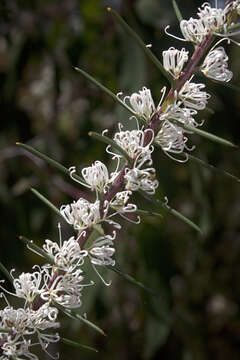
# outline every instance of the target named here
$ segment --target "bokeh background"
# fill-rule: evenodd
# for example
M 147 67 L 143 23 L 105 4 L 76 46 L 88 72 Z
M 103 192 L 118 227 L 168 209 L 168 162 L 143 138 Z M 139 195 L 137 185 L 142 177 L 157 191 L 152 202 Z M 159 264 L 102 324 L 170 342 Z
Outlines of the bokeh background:
M 33 265 L 42 261 L 36 254 L 30 252 L 17 238 L 21 233 L 41 245 L 46 238 L 58 240 L 57 222 L 61 220 L 33 195 L 29 189 L 34 186 L 58 207 L 84 194 L 84 190 L 44 163 L 15 146 L 16 141 L 25 142 L 67 166 L 76 165 L 79 170 L 97 159 L 109 163 L 104 145 L 88 137 L 89 130 L 101 131 L 106 128 L 112 133 L 120 120 L 129 129 L 133 126 L 126 113 L 105 94 L 85 80 L 72 66 L 78 66 L 93 75 L 114 92 L 123 91 L 127 95 L 145 86 L 151 88 L 154 99 L 158 103 L 161 88 L 166 84 L 163 77 L 132 40 L 120 29 L 106 10 L 107 4 L 116 9 L 147 43 L 152 43 L 152 50 L 161 60 L 161 52 L 171 46 L 191 48 L 165 35 L 163 28 L 170 23 L 172 33 L 180 35 L 178 24 L 170 1 L 158 0 L 30 0 L 0 0 L 0 107 L 1 111 L 0 154 L 0 201 L 1 215 L 0 238 L 0 260 L 8 269 L 15 268 L 17 273 L 29 271 Z M 98 355 L 59 344 L 52 351 L 60 351 L 60 359 L 129 359 L 170 360 L 239 359 L 240 353 L 240 184 L 233 180 L 211 172 L 192 163 L 180 164 L 170 159 L 157 149 L 153 155 L 160 185 L 156 196 L 162 199 L 167 196 L 170 204 L 200 225 L 205 234 L 201 236 L 172 216 L 165 214 L 163 219 L 143 218 L 140 226 L 123 223 L 123 229 L 116 242 L 116 257 L 120 268 L 155 291 L 154 295 L 135 286 L 113 272 L 104 272 L 104 278 L 112 280 L 112 287 L 106 287 L 93 273 L 97 285 L 84 291 L 82 313 L 87 313 L 88 319 L 104 329 L 108 337 L 102 336 L 79 322 L 62 317 L 61 335 L 99 349 Z M 239 144 L 239 126 L 240 96 L 238 92 L 200 77 L 198 81 L 205 82 L 212 97 L 209 104 L 214 113 L 201 112 L 198 120 L 205 119 L 204 129 Z M 240 152 L 192 135 L 190 141 L 198 147 L 193 154 L 239 176 Z M 234 73 L 232 84 L 240 85 L 239 47 L 232 45 L 227 47 L 231 69 Z M 179 0 L 178 4 L 186 19 L 194 15 L 201 1 Z M 63 238 L 73 235 L 72 229 L 62 222 Z M 137 198 L 141 208 L 151 209 L 149 203 Z M 15 299 L 10 298 L 11 305 L 19 306 Z M 48 359 L 47 355 L 40 352 L 40 359 Z

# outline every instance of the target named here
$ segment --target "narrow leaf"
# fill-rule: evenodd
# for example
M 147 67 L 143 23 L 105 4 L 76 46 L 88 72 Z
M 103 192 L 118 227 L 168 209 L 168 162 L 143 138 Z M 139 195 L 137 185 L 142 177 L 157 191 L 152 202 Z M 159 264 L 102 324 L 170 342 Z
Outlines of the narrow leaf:
M 147 211 L 139 209 L 134 212 L 134 213 L 141 216 L 159 217 L 163 218 L 162 214 L 150 211 Z
M 188 125 L 184 124 L 180 121 L 176 120 L 170 120 L 172 121 L 175 123 L 176 123 L 186 129 L 201 136 L 206 138 L 214 142 L 219 143 L 222 145 L 228 146 L 234 148 L 238 148 L 238 146 L 227 140 L 217 136 L 213 134 Z
M 36 190 L 37 189 L 31 188 L 31 190 L 34 194 L 35 195 L 44 203 L 52 210 L 58 215 L 62 217 L 62 216 L 58 208 L 45 197 Z
M 223 84 L 224 86 L 229 88 L 235 91 L 240 92 L 240 86 L 238 86 L 234 84 L 224 82 L 220 82 L 214 81 L 216 82 L 221 84 L 221 85 Z
M 165 202 L 163 202 L 149 195 L 143 191 L 141 190 L 138 191 L 142 194 L 142 196 L 145 198 L 156 205 L 161 207 L 169 213 L 177 218 L 195 230 L 202 234 L 202 230 L 194 223 L 189 219 L 182 214 L 176 210 L 172 208 Z
M 133 115 L 138 117 L 134 110 L 132 109 L 126 104 L 116 95 L 110 90 L 103 85 L 97 80 L 89 74 L 83 70 L 77 67 L 74 67 L 75 70 L 81 73 L 84 77 L 95 85 L 111 97 L 122 106 L 133 114 Z
M 189 158 L 189 160 L 202 166 L 208 169 L 209 170 L 222 175 L 230 178 L 237 181 L 238 182 L 240 182 L 240 179 L 234 175 L 224 170 L 218 168 L 206 162 L 199 158 L 189 154 L 187 154 Z
M 110 145 L 114 148 L 130 163 L 132 163 L 132 160 L 124 149 L 123 149 L 113 140 L 103 135 L 99 134 L 95 132 L 89 132 L 89 136 L 90 136 L 109 145 Z
M 12 283 L 13 279 L 10 274 L 6 267 L 0 262 L 0 270 L 11 283 Z
M 107 9 L 108 12 L 113 14 L 113 15 L 116 20 L 120 25 L 127 33 L 129 36 L 133 38 L 140 47 L 145 53 L 147 56 L 161 72 L 166 79 L 170 82 L 168 83 L 172 83 L 172 79 L 170 75 L 164 68 L 160 61 L 158 59 L 146 45 L 142 40 L 138 34 L 131 28 L 117 12 L 113 9 L 109 7 Z
M 72 340 L 70 340 L 66 338 L 60 338 L 60 342 L 61 341 L 66 344 L 72 346 L 80 348 L 87 350 L 94 351 L 94 352 L 98 352 L 98 350 L 93 348 L 79 343 Z
M 177 4 L 175 0 L 172 0 L 172 4 L 177 18 L 180 23 L 183 19 L 182 15 Z
M 105 332 L 100 328 L 96 325 L 90 321 L 88 320 L 84 317 L 77 313 L 73 310 L 68 309 L 64 308 L 61 308 L 62 311 L 68 316 L 74 319 L 82 321 L 85 324 L 101 334 L 102 335 L 106 336 Z
M 25 245 L 36 253 L 37 253 L 45 258 L 50 264 L 54 264 L 54 262 L 53 258 L 50 257 L 42 248 L 37 245 L 31 240 L 30 240 L 24 236 L 20 235 L 19 238 Z
M 139 281 L 138 281 L 132 277 L 132 276 L 125 273 L 121 271 L 118 267 L 114 266 L 107 265 L 106 268 L 111 270 L 113 271 L 124 278 L 124 279 L 138 287 L 139 287 L 150 293 L 155 296 L 158 295 L 155 291 L 149 288 L 143 284 Z
M 47 156 L 40 152 L 41 151 L 36 150 L 30 146 L 19 142 L 16 142 L 16 145 L 26 150 L 34 155 L 39 158 L 45 161 L 51 166 L 54 168 L 55 168 L 68 175 L 69 175 L 69 173 L 68 169 L 56 161 Z
M 59 170 L 66 175 L 70 176 L 69 175 L 69 170 L 65 167 L 56 161 L 52 159 L 44 154 L 28 145 L 18 142 L 15 144 L 17 145 L 24 149 L 28 151 L 32 154 L 41 159 L 45 161 L 52 167 L 58 170 Z M 79 181 L 83 183 L 85 183 L 85 181 L 79 176 L 75 174 L 73 174 L 72 177 Z

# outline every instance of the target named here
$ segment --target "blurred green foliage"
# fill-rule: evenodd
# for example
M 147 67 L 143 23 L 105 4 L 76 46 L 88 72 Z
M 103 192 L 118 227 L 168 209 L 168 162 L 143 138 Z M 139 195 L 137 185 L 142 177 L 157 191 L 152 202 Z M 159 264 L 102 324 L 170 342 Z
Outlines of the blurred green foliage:
M 97 159 L 108 162 L 104 145 L 88 137 L 89 130 L 100 131 L 106 128 L 112 133 L 120 120 L 128 129 L 133 126 L 127 114 L 102 93 L 73 70 L 73 66 L 78 66 L 94 76 L 115 93 L 121 90 L 127 95 L 145 86 L 151 88 L 156 103 L 160 97 L 160 91 L 165 81 L 140 50 L 114 22 L 112 18 L 105 10 L 106 5 L 114 7 L 128 22 L 161 59 L 161 52 L 171 46 L 180 48 L 182 44 L 164 34 L 163 28 L 170 23 L 172 33 L 179 35 L 179 28 L 170 1 L 156 0 L 59 0 L 0 0 L 0 89 L 1 93 L 0 174 L 1 225 L 0 230 L 0 259 L 9 270 L 14 267 L 17 273 L 28 270 L 41 259 L 26 249 L 16 237 L 21 233 L 41 245 L 46 238 L 58 239 L 56 222 L 61 220 L 34 197 L 29 188 L 33 186 L 58 206 L 80 196 L 84 190 L 48 167 L 45 163 L 14 146 L 16 141 L 26 142 L 68 167 L 76 165 L 79 169 Z M 199 224 L 206 234 L 202 237 L 171 216 L 166 216 L 162 221 L 157 218 L 144 218 L 139 226 L 125 224 L 117 242 L 117 258 L 120 269 L 141 281 L 157 293 L 153 295 L 132 285 L 113 272 L 107 271 L 105 277 L 112 280 L 112 287 L 106 288 L 97 279 L 97 286 L 84 290 L 82 311 L 87 312 L 89 320 L 100 326 L 108 334 L 106 338 L 83 325 L 67 318 L 62 319 L 61 335 L 99 349 L 98 355 L 73 349 L 64 344 L 56 345 L 55 351 L 60 351 L 61 359 L 127 359 L 171 360 L 238 359 L 240 351 L 240 288 L 238 276 L 240 272 L 240 185 L 232 180 L 224 178 L 194 164 L 178 164 L 156 149 L 154 156 L 160 185 L 157 196 L 167 196 L 171 205 Z M 213 116 L 203 112 L 198 117 L 206 119 L 204 129 L 239 144 L 239 121 L 240 99 L 239 93 L 206 80 L 208 90 L 212 95 L 210 106 L 215 112 Z M 192 135 L 192 142 L 198 146 L 195 155 L 239 176 L 239 151 L 230 150 Z M 229 45 L 230 66 L 234 73 L 233 84 L 240 83 L 239 48 Z M 193 17 L 201 1 L 179 0 L 178 4 L 185 18 Z M 62 224 L 64 238 L 72 235 L 72 231 L 66 224 Z M 140 208 L 150 208 L 146 201 L 137 197 Z

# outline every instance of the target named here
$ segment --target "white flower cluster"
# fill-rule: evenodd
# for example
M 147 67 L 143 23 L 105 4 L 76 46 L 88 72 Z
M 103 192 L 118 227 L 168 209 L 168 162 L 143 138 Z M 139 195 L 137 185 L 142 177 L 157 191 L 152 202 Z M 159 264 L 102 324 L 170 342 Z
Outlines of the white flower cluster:
M 9 357 L 18 359 L 38 359 L 30 350 L 33 345 L 39 344 L 46 353 L 50 343 L 56 342 L 60 339 L 57 333 L 52 334 L 47 332 L 47 330 L 59 328 L 59 323 L 57 322 L 58 308 L 51 306 L 51 303 L 58 304 L 69 309 L 77 308 L 81 306 L 81 295 L 84 287 L 95 284 L 92 280 L 89 284 L 83 284 L 84 276 L 82 267 L 87 256 L 93 265 L 99 266 L 108 265 L 114 266 L 115 262 L 112 258 L 115 252 L 113 241 L 115 238 L 116 233 L 114 232 L 113 236 L 105 235 L 101 236 L 95 240 L 89 249 L 85 250 L 81 250 L 78 240 L 73 237 L 66 241 L 62 242 L 60 234 L 60 244 L 47 239 L 43 245 L 43 249 L 51 264 L 46 264 L 41 267 L 34 266 L 35 271 L 31 273 L 23 273 L 17 278 L 13 278 L 14 293 L 10 293 L 1 286 L 4 291 L 16 297 L 24 299 L 25 303 L 24 308 L 13 309 L 8 302 L 6 308 L 0 311 L 0 358 L 5 359 Z M 123 208 L 125 199 L 115 201 L 114 205 Z M 35 337 L 37 342 L 32 342 Z M 0 294 L 5 297 L 4 293 Z
M 56 321 L 58 312 L 56 308 L 49 306 L 48 302 L 39 308 L 38 310 L 34 311 L 30 307 L 26 308 L 13 309 L 9 304 L 2 310 L 0 310 L 0 328 L 8 330 L 4 333 L 0 333 L 1 353 L 0 351 L 1 359 L 13 358 L 14 359 L 26 358 L 31 359 L 38 359 L 37 356 L 30 352 L 30 348 L 37 343 L 32 344 L 32 338 L 36 336 L 37 341 L 46 352 L 49 344 L 59 341 L 59 336 L 57 333 L 53 334 L 46 333 L 45 330 L 58 328 L 60 324 Z
M 76 167 L 70 167 L 69 172 L 71 178 L 95 193 L 95 200 L 91 202 L 82 197 L 69 204 L 60 206 L 60 214 L 77 232 L 77 237 L 72 236 L 62 243 L 61 234 L 59 244 L 47 239 L 42 248 L 50 262 L 40 267 L 35 265 L 33 273 L 23 273 L 17 278 L 13 278 L 14 293 L 10 293 L 1 286 L 4 291 L 24 300 L 24 308 L 13 309 L 8 302 L 6 308 L 0 311 L 0 359 L 38 359 L 30 350 L 33 345 L 40 344 L 46 353 L 48 345 L 59 340 L 59 334 L 48 332 L 59 327 L 57 320 L 58 310 L 54 305 L 70 309 L 79 308 L 82 303 L 81 297 L 84 287 L 94 285 L 93 281 L 84 282 L 85 276 L 83 269 L 84 264 L 87 258 L 103 282 L 108 285 L 97 271 L 96 266 L 114 266 L 116 261 L 113 257 L 115 253 L 114 240 L 121 226 L 114 218 L 120 216 L 129 221 L 137 223 L 141 220 L 137 215 L 137 205 L 129 202 L 133 192 L 140 190 L 152 195 L 159 186 L 152 158 L 154 142 L 160 146 L 165 153 L 172 157 L 172 154 L 180 154 L 192 149 L 187 146 L 187 134 L 200 125 L 195 119 L 198 111 L 205 109 L 210 96 L 205 90 L 205 85 L 201 83 L 194 83 L 189 75 L 182 85 L 172 89 L 165 99 L 166 88 L 161 89 L 162 94 L 159 104 L 155 106 L 150 89 L 144 87 L 137 93 L 124 97 L 123 102 L 125 107 L 129 107 L 135 118 L 140 118 L 148 128 L 139 128 L 138 121 L 136 130 L 126 130 L 120 125 L 106 149 L 111 158 L 117 161 L 116 169 L 111 174 L 101 161 L 95 161 L 91 166 L 83 168 L 81 172 L 82 178 L 76 174 Z M 219 34 L 225 32 L 228 23 L 228 14 L 231 9 L 240 13 L 239 1 L 235 1 L 223 9 L 213 8 L 206 2 L 198 10 L 198 19 L 181 20 L 180 27 L 185 41 L 191 41 L 198 47 L 208 34 Z M 216 47 L 218 42 L 207 54 L 200 68 L 204 75 L 217 81 L 228 82 L 232 77 L 232 72 L 228 70 L 228 58 L 223 47 Z M 172 75 L 174 84 L 183 82 L 188 60 L 188 52 L 184 48 L 180 50 L 171 47 L 163 53 L 163 68 Z M 101 234 L 87 248 L 83 246 L 88 238 L 89 233 L 94 229 Z M 157 130 L 150 126 L 154 120 L 160 122 Z M 111 227 L 111 235 L 105 233 L 105 227 Z M 37 342 L 33 342 L 34 337 Z
M 186 41 L 192 42 L 196 44 L 200 44 L 204 40 L 205 36 L 211 33 L 220 34 L 224 32 L 226 28 L 228 19 L 227 18 L 229 11 L 237 7 L 237 1 L 230 4 L 222 9 L 223 8 L 216 8 L 212 7 L 207 1 L 199 8 L 197 13 L 198 17 L 197 19 L 191 18 L 188 20 L 182 20 L 180 23 L 180 27 L 183 35 Z

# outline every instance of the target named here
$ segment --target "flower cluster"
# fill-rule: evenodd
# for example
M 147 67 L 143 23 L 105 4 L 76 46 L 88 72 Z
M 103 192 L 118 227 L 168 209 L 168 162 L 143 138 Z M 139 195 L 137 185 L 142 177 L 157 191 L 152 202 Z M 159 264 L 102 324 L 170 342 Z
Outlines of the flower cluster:
M 199 8 L 197 13 L 198 17 L 197 19 L 191 18 L 188 20 L 182 20 L 180 23 L 180 28 L 185 40 L 192 42 L 196 44 L 200 44 L 208 34 L 212 33 L 215 34 L 221 34 L 225 31 L 228 24 L 228 18 L 229 12 L 234 10 L 238 8 L 238 1 L 233 1 L 228 5 L 222 9 L 223 8 L 216 8 L 212 7 L 207 1 Z
M 1 333 L 0 338 L 0 342 L 4 344 L 1 347 L 1 353 L 4 359 L 11 358 L 22 359 L 22 356 L 32 359 L 38 359 L 30 350 L 33 345 L 37 345 L 32 343 L 32 339 L 35 335 L 38 342 L 47 353 L 48 344 L 59 341 L 59 336 L 57 333 L 53 334 L 46 333 L 45 330 L 58 328 L 60 324 L 56 321 L 58 313 L 58 310 L 47 303 L 35 311 L 30 308 L 25 308 L 13 309 L 9 304 L 2 310 L 0 310 L 0 325 L 1 329 L 9 329 L 9 332 Z
M 158 186 L 152 156 L 155 144 L 171 157 L 193 149 L 187 145 L 189 134 L 202 124 L 196 121 L 197 112 L 206 108 L 210 96 L 205 90 L 205 84 L 193 82 L 193 73 L 199 62 L 189 70 L 189 53 L 183 47 L 180 51 L 172 47 L 163 52 L 163 68 L 171 75 L 173 87 L 166 96 L 166 88 L 162 88 L 162 96 L 156 107 L 150 89 L 144 87 L 138 92 L 120 99 L 120 93 L 116 96 L 130 110 L 136 120 L 137 128 L 133 130 L 124 130 L 121 124 L 111 139 L 104 140 L 108 144 L 106 151 L 116 163 L 116 169 L 110 174 L 106 165 L 99 160 L 81 170 L 81 176 L 77 175 L 75 166 L 69 169 L 69 175 L 75 181 L 92 192 L 90 201 L 83 197 L 74 200 L 69 204 L 60 206 L 60 213 L 65 220 L 77 233 L 62 243 L 61 233 L 59 243 L 46 239 L 40 253 L 48 259 L 48 263 L 40 267 L 35 265 L 32 273 L 23 273 L 18 277 L 12 279 L 15 292 L 10 294 L 24 300 L 24 307 L 14 310 L 8 302 L 6 308 L 0 311 L 0 359 L 38 359 L 30 350 L 33 345 L 40 344 L 44 351 L 48 352 L 48 344 L 59 341 L 59 334 L 52 331 L 60 326 L 57 321 L 58 311 L 57 307 L 68 309 L 80 308 L 82 301 L 82 292 L 85 287 L 93 285 L 93 281 L 87 278 L 83 268 L 86 261 L 90 262 L 93 268 L 105 284 L 108 285 L 99 273 L 97 266 L 115 266 L 115 250 L 114 241 L 121 226 L 117 219 L 121 217 L 131 222 L 139 223 L 138 208 L 132 201 L 133 192 L 138 191 L 154 195 Z M 194 43 L 197 52 L 206 37 L 226 33 L 231 10 L 240 13 L 239 1 L 233 1 L 223 9 L 213 8 L 206 2 L 198 10 L 198 19 L 181 20 L 180 27 L 185 40 Z M 198 68 L 205 76 L 218 81 L 227 82 L 231 80 L 233 74 L 228 68 L 228 58 L 223 47 L 217 47 L 218 41 L 207 54 Z M 86 246 L 89 235 L 93 230 L 100 235 Z M 138 120 L 145 124 L 140 128 Z M 10 293 L 1 286 L 6 293 Z M 108 132 L 104 129 L 103 135 Z M 184 161 L 182 157 L 178 161 Z
M 114 241 L 116 233 L 114 232 L 113 236 L 105 235 L 98 237 L 93 243 L 89 249 L 81 250 L 79 243 L 79 238 L 72 237 L 62 243 L 61 236 L 59 244 L 48 239 L 44 243 L 43 248 L 45 255 L 49 260 L 49 263 L 42 266 L 34 266 L 34 272 L 30 273 L 23 273 L 18 277 L 13 279 L 13 286 L 16 292 L 12 293 L 1 287 L 4 291 L 16 297 L 24 299 L 25 304 L 23 308 L 15 309 L 9 304 L 6 298 L 7 305 L 4 309 L 0 311 L 0 328 L 5 329 L 4 333 L 0 331 L 0 342 L 1 346 L 0 353 L 4 359 L 8 357 L 38 359 L 30 350 L 32 346 L 38 344 L 49 354 L 47 349 L 50 343 L 57 342 L 60 338 L 58 333 L 49 333 L 48 330 L 53 330 L 59 327 L 59 323 L 57 321 L 58 309 L 52 305 L 58 304 L 67 309 L 79 308 L 81 305 L 81 298 L 83 287 L 94 285 L 93 280 L 86 284 L 83 283 L 84 277 L 83 267 L 86 257 L 95 266 L 109 265 L 114 266 L 116 261 L 111 257 L 115 254 Z M 35 338 L 37 342 L 32 343 Z M 0 294 L 5 297 L 4 293 Z

